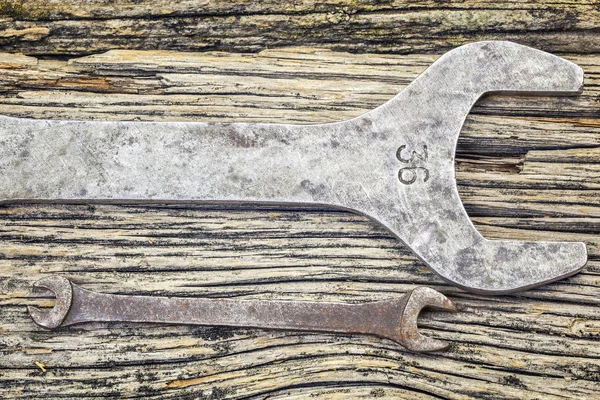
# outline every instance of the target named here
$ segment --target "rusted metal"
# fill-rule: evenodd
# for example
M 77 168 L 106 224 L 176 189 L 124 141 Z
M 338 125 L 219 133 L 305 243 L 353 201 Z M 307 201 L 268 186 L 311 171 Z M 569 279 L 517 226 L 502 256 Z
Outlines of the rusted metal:
M 322 302 L 217 299 L 123 295 L 96 293 L 82 288 L 61 276 L 52 276 L 36 282 L 33 287 L 48 289 L 56 295 L 56 305 L 51 311 L 45 311 L 37 307 L 29 306 L 28 310 L 35 323 L 45 328 L 52 329 L 80 323 L 96 321 L 113 322 L 141 322 L 198 325 L 211 325 L 306 331 L 331 332 L 374 335 L 392 340 L 413 351 L 424 352 L 441 350 L 447 347 L 447 343 L 421 334 L 418 330 L 417 319 L 420 312 L 425 306 L 443 310 L 456 311 L 454 304 L 442 294 L 428 287 L 417 287 L 399 298 L 358 304 Z

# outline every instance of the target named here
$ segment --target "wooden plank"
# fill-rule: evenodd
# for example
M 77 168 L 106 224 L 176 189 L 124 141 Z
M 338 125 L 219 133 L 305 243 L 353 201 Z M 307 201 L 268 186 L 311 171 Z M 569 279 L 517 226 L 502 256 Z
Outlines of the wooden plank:
M 430 0 L 412 1 L 331 0 L 322 2 L 304 0 L 291 2 L 273 1 L 198 1 L 188 0 L 177 2 L 170 0 L 95 0 L 82 2 L 77 0 L 3 0 L 0 5 L 0 46 L 7 50 L 38 54 L 88 54 L 113 48 L 140 49 L 217 50 L 257 51 L 269 48 L 302 44 L 349 51 L 410 53 L 419 52 L 440 52 L 474 40 L 499 39 L 514 40 L 550 51 L 569 53 L 595 53 L 600 49 L 597 26 L 600 11 L 595 0 L 541 2 L 533 0 L 496 3 L 479 0 L 452 2 Z
M 598 75 L 600 59 L 596 54 L 571 56 L 586 69 L 586 91 L 578 98 L 545 98 L 492 96 L 480 101 L 464 127 L 458 147 L 456 168 L 460 194 L 478 229 L 490 239 L 586 241 L 591 258 L 586 269 L 574 277 L 517 295 L 489 297 L 469 294 L 445 284 L 382 228 L 367 218 L 339 210 L 268 207 L 233 208 L 196 205 L 17 204 L 0 206 L 0 397 L 5 398 L 107 397 L 182 398 L 510 398 L 594 398 L 600 389 L 600 232 Z M 1 114 L 41 118 L 164 120 L 257 121 L 312 123 L 350 118 L 391 98 L 438 56 L 357 54 L 296 46 L 253 54 L 116 51 L 71 60 L 47 60 L 15 54 L 0 54 Z M 62 274 L 93 290 L 114 293 L 357 302 L 395 297 L 419 284 L 429 285 L 448 295 L 460 308 L 459 314 L 425 312 L 421 321 L 425 334 L 452 342 L 450 350 L 430 355 L 409 353 L 388 341 L 370 337 L 219 328 L 95 323 L 49 332 L 35 326 L 26 312 L 25 305 L 50 305 L 52 300 L 30 292 L 32 282 L 50 274 Z

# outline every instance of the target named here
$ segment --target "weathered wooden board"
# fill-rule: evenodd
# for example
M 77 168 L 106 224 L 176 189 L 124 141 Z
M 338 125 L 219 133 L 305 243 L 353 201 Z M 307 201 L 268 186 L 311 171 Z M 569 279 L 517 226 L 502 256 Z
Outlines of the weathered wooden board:
M 597 398 L 600 390 L 600 64 L 593 22 L 599 7 L 593 2 L 543 4 L 507 2 L 500 6 L 485 2 L 392 4 L 384 2 L 357 3 L 267 2 L 154 2 L 34 2 L 0 1 L 4 16 L 13 7 L 2 28 L 0 48 L 45 56 L 0 53 L 0 114 L 24 117 L 70 119 L 253 121 L 313 123 L 351 118 L 390 99 L 433 61 L 443 49 L 460 42 L 496 35 L 562 52 L 586 69 L 585 93 L 575 98 L 490 96 L 480 101 L 467 121 L 459 143 L 456 167 L 460 194 L 478 229 L 489 239 L 584 240 L 591 256 L 584 272 L 560 282 L 512 296 L 488 297 L 468 294 L 443 283 L 383 229 L 366 218 L 337 210 L 261 207 L 236 208 L 195 205 L 6 205 L 0 207 L 0 398 L 98 398 L 103 397 L 186 398 L 457 398 Z M 389 341 L 368 337 L 222 328 L 90 323 L 50 333 L 35 326 L 24 309 L 27 304 L 50 305 L 52 300 L 30 292 L 32 282 L 50 274 L 63 274 L 93 290 L 115 293 L 356 302 L 394 297 L 419 284 L 428 284 L 448 295 L 459 306 L 459 314 L 426 312 L 421 321 L 426 334 L 452 342 L 449 351 L 427 355 L 408 353 Z M 115 51 L 78 58 L 48 58 L 47 54 L 85 54 L 108 48 L 169 48 L 179 50 L 214 48 L 252 50 L 278 44 L 317 44 L 321 46 L 270 49 L 257 53 L 153 51 Z M 313 21 L 330 13 L 342 13 L 347 7 L 351 18 L 367 18 L 378 36 L 395 24 L 386 42 L 370 39 L 357 23 L 320 26 Z M 220 45 L 183 38 L 184 29 L 209 30 L 219 27 Z M 436 54 L 351 54 L 322 47 L 375 51 L 432 51 Z M 282 35 L 268 33 L 274 17 L 291 22 Z M 298 21 L 306 21 L 303 33 L 291 38 Z M 442 23 L 428 34 L 425 27 L 437 18 Z M 52 30 L 47 36 L 34 36 L 45 27 Z M 155 32 L 143 39 L 144 24 Z M 5 33 L 11 29 L 34 29 L 23 33 Z M 572 40 L 578 35 L 591 42 Z
M 151 49 L 256 51 L 277 46 L 314 45 L 342 50 L 403 53 L 438 52 L 475 40 L 494 39 L 508 39 L 556 52 L 594 53 L 600 51 L 600 34 L 597 28 L 600 11 L 596 0 L 557 0 L 553 1 L 515 0 L 496 2 L 481 0 L 450 1 L 422 0 L 330 0 L 322 1 L 304 0 L 282 1 L 172 0 L 1 0 L 0 12 L 6 19 L 0 22 L 0 44 L 3 48 L 33 54 L 85 54 L 111 49 Z

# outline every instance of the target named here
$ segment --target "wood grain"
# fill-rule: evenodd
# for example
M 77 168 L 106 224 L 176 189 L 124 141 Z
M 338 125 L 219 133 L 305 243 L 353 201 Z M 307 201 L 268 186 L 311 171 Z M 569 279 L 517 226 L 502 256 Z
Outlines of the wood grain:
M 44 0 L 1 0 L 0 5 L 0 46 L 6 49 L 38 55 L 85 54 L 112 49 L 143 49 L 257 51 L 269 48 L 296 45 L 320 46 L 345 51 L 410 53 L 421 52 L 440 52 L 475 40 L 494 39 L 513 40 L 549 51 L 586 54 L 598 52 L 600 45 L 597 23 L 600 13 L 595 0 L 518 1 L 490 2 L 481 0 L 449 1 L 423 0 L 331 0 L 316 2 L 312 0 L 284 1 L 261 1 L 187 0 L 176 2 L 169 0 Z
M 9 3 L 16 4 L 1 29 L 35 29 L 12 37 L 4 36 L 3 49 L 35 54 L 85 54 L 110 47 L 196 49 L 210 48 L 179 37 L 164 24 L 183 21 L 208 31 L 210 20 L 221 25 L 231 41 L 211 48 L 259 49 L 272 44 L 315 44 L 320 25 L 305 23 L 315 31 L 289 39 L 263 39 L 270 26 L 255 22 L 276 17 L 294 22 L 349 8 L 361 8 L 350 18 L 370 18 L 387 31 L 394 17 L 440 19 L 439 29 L 419 38 L 418 21 L 411 26 L 415 33 L 403 41 L 408 26 L 396 20 L 397 28 L 385 43 L 370 39 L 341 22 L 319 33 L 330 41 L 319 47 L 272 48 L 258 53 L 116 50 L 84 57 L 56 58 L 0 53 L 0 114 L 36 118 L 73 119 L 249 121 L 316 123 L 352 118 L 390 99 L 430 64 L 448 46 L 489 35 L 452 33 L 451 17 L 467 13 L 477 26 L 497 26 L 497 35 L 572 54 L 565 56 L 585 68 L 585 93 L 573 98 L 490 96 L 479 102 L 468 119 L 459 140 L 456 167 L 459 191 L 470 216 L 483 235 L 491 239 L 586 241 L 591 259 L 584 271 L 574 277 L 516 295 L 491 297 L 468 294 L 445 284 L 381 227 L 364 217 L 339 210 L 289 207 L 220 207 L 201 205 L 14 204 L 0 206 L 0 395 L 1 399 L 137 397 L 164 399 L 392 398 L 593 399 L 600 393 L 600 59 L 594 46 L 571 40 L 585 30 L 592 40 L 597 33 L 591 25 L 597 9 L 593 2 L 541 4 L 509 2 L 498 8 L 486 2 L 392 4 L 385 2 L 294 2 L 213 2 L 208 3 L 156 1 L 126 2 L 2 2 L 5 14 Z M 25 305 L 52 305 L 52 300 L 30 290 L 33 281 L 52 274 L 63 274 L 89 289 L 111 293 L 356 302 L 396 297 L 418 284 L 429 285 L 448 295 L 460 308 L 459 314 L 427 312 L 420 319 L 424 333 L 453 343 L 448 351 L 428 355 L 406 352 L 390 341 L 369 337 L 224 328 L 94 323 L 48 332 L 33 325 Z M 81 25 L 102 30 L 112 23 L 124 31 L 81 38 Z M 572 25 L 563 33 L 556 10 L 575 10 Z M 407 54 L 353 54 L 332 49 L 411 52 Z M 128 43 L 123 22 L 130 19 L 140 22 Z M 142 39 L 145 24 L 155 24 L 155 35 Z M 501 33 L 516 25 L 532 34 Z M 157 43 L 162 28 L 174 36 Z M 239 21 L 246 19 L 257 26 L 255 32 Z M 527 25 L 514 15 L 529 15 Z M 544 39 L 549 31 L 561 40 Z M 50 35 L 35 39 L 45 27 Z

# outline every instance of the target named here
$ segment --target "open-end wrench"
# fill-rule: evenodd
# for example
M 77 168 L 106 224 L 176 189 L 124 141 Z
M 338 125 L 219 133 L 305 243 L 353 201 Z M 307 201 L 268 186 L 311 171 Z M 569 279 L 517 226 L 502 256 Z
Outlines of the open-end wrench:
M 474 228 L 461 202 L 455 181 L 454 162 L 455 148 L 462 125 L 473 104 L 486 92 L 574 95 L 582 91 L 583 71 L 575 64 L 550 54 L 510 42 L 490 41 L 465 45 L 446 53 L 393 99 L 362 116 L 342 122 L 318 125 L 62 121 L 34 120 L 0 117 L 0 202 L 31 201 L 176 201 L 281 203 L 335 206 L 364 214 L 381 223 L 414 251 L 416 255 L 448 282 L 471 291 L 483 293 L 509 293 L 541 285 L 576 273 L 588 262 L 584 243 L 487 240 Z
M 263 328 L 308 331 L 351 333 L 368 334 L 390 339 L 413 351 L 433 351 L 447 348 L 447 343 L 419 334 L 417 326 L 417 317 L 424 306 L 446 310 L 457 311 L 452 302 L 439 292 L 427 287 L 417 287 L 400 298 L 359 304 L 351 304 L 324 302 L 217 299 L 120 295 L 98 293 L 86 290 L 60 276 L 52 276 L 36 282 L 33 287 L 48 289 L 56 295 L 56 305 L 49 311 L 44 311 L 37 307 L 28 306 L 29 313 L 38 325 L 50 329 L 86 322 L 101 321 L 142 322 Z

